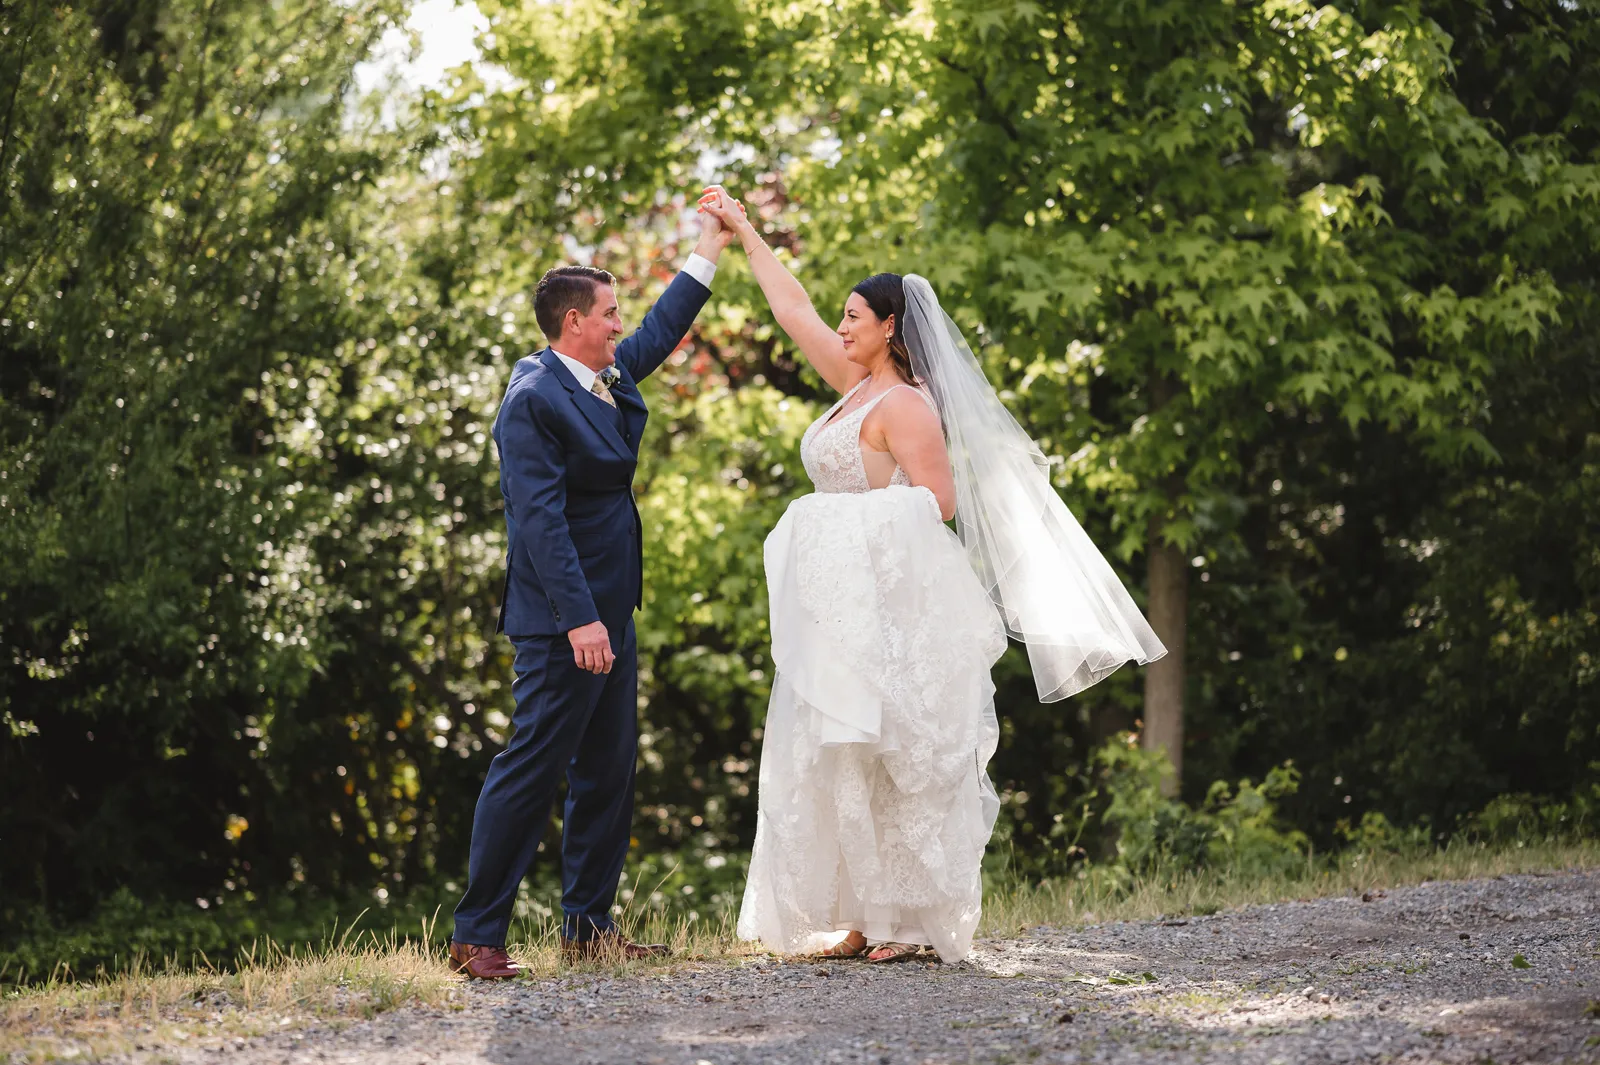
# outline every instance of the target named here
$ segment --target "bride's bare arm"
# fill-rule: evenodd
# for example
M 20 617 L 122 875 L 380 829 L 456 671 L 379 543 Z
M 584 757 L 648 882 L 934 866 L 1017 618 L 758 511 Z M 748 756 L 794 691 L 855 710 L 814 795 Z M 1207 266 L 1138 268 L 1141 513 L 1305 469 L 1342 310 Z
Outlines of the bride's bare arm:
M 750 261 L 754 275 L 778 322 L 829 386 L 843 394 L 867 376 L 866 370 L 848 360 L 841 338 L 816 312 L 805 290 L 765 243 L 740 206 L 718 188 L 717 196 L 708 195 L 701 202 L 702 209 L 714 214 L 736 234 Z
M 926 487 L 934 494 L 944 521 L 954 516 L 956 505 L 954 481 L 942 428 L 938 417 L 921 396 L 908 388 L 896 388 L 885 397 L 868 417 L 869 424 L 865 426 L 863 436 L 874 446 L 881 443 L 893 456 L 898 466 L 905 471 L 913 486 Z

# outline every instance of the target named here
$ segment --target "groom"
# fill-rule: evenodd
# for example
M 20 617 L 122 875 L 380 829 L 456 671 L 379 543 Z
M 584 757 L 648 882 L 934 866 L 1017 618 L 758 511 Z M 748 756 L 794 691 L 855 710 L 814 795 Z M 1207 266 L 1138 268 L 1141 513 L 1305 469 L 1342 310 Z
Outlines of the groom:
M 630 490 L 648 412 L 637 387 L 679 344 L 709 296 L 717 259 L 733 235 L 706 213 L 696 249 L 635 332 L 625 340 L 611 274 L 584 265 L 554 268 L 541 279 L 534 298 L 535 316 L 551 347 L 517 362 L 493 428 L 500 456 L 509 548 L 499 627 L 514 643 L 514 736 L 488 769 L 474 817 L 466 892 L 456 909 L 450 968 L 484 979 L 515 977 L 521 971 L 503 948 L 519 886 L 531 866 L 561 778 L 568 780 L 562 837 L 562 947 L 566 957 L 640 957 L 667 952 L 665 947 L 631 944 L 614 926 L 610 913 L 630 839 L 636 755 L 637 671 L 633 610 L 642 604 L 642 525 Z

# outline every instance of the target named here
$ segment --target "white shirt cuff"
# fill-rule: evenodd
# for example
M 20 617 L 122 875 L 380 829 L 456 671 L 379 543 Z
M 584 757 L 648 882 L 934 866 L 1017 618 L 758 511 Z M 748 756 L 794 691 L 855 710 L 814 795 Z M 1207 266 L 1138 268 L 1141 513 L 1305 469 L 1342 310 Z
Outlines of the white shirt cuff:
M 681 269 L 710 290 L 717 269 L 716 264 L 697 253 L 691 253 Z

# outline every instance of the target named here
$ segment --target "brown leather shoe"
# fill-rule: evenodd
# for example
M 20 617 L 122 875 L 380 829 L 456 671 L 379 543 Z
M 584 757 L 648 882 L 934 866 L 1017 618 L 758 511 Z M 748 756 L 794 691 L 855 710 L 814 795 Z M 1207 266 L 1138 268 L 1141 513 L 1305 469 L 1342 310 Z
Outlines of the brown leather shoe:
M 586 940 L 572 940 L 562 937 L 561 948 L 563 956 L 567 961 L 606 960 L 637 960 L 671 955 L 671 948 L 664 944 L 640 944 L 632 942 L 613 929 Z
M 449 944 L 449 965 L 452 972 L 464 973 L 474 979 L 505 979 L 519 977 L 524 971 L 522 966 L 512 961 L 503 947 L 463 944 L 452 940 Z

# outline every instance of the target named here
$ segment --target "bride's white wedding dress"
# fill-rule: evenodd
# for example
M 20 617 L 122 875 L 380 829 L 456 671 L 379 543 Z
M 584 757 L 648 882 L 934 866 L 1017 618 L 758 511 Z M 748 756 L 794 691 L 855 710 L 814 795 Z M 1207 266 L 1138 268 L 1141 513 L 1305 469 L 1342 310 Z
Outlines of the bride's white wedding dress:
M 869 939 L 930 945 L 948 962 L 968 953 L 981 911 L 981 862 L 999 806 L 985 770 L 999 740 L 990 670 L 1007 645 L 1002 621 L 956 535 L 943 524 L 932 491 L 913 486 L 887 453 L 862 452 L 860 425 L 880 397 L 834 420 L 862 382 L 812 425 L 803 438 L 800 455 L 817 491 L 793 502 L 765 543 L 775 677 L 764 733 L 756 838 L 737 934 L 789 952 L 821 949 L 843 928 L 862 932 Z
M 912 485 L 888 454 L 862 450 L 859 427 L 878 398 L 834 420 L 859 385 L 810 426 L 801 443 L 802 460 L 818 491 L 792 503 L 765 544 L 775 674 L 760 769 L 757 832 L 737 934 L 788 952 L 821 948 L 846 928 L 874 940 L 931 944 L 947 962 L 966 956 L 981 913 L 981 860 L 1000 805 L 984 770 L 998 741 L 990 669 L 1012 636 L 1026 645 L 1040 702 L 1065 700 L 1129 662 L 1150 663 L 1167 653 L 1125 588 L 1054 489 L 1048 459 L 1001 403 L 955 322 L 944 312 L 925 277 L 904 276 L 906 341 L 920 393 L 941 418 L 954 482 L 959 538 L 943 524 L 932 492 Z

